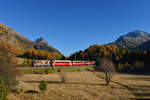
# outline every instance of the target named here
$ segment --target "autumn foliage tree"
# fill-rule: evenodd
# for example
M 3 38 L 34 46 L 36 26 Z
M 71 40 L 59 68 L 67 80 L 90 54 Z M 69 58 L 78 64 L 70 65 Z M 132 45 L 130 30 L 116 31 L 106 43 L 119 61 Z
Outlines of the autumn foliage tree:
M 72 54 L 68 57 L 68 59 L 75 60 L 92 60 L 96 61 L 96 65 L 99 66 L 101 59 L 104 57 L 110 58 L 114 63 L 116 67 L 116 71 L 120 72 L 129 73 L 139 73 L 137 74 L 145 73 L 149 73 L 150 71 L 150 60 L 149 62 L 150 56 L 150 50 L 130 50 L 124 46 L 119 48 L 115 45 L 93 45 L 88 48 L 82 51 L 81 50 Z
M 26 50 L 23 55 L 25 58 L 31 59 L 35 59 L 44 60 L 44 59 L 48 60 L 52 60 L 54 57 L 55 54 L 55 59 L 61 59 L 62 57 L 62 55 L 60 53 L 56 52 L 51 52 L 40 50 L 36 50 L 32 48 L 31 48 L 27 50 Z
M 76 60 L 90 60 L 99 61 L 99 59 L 101 59 L 103 57 L 108 57 L 112 59 L 116 64 L 119 63 L 119 60 L 122 59 L 123 55 L 129 53 L 130 53 L 130 49 L 129 51 L 126 47 L 118 48 L 117 46 L 113 45 L 104 45 L 106 46 L 100 45 L 95 45 L 91 46 L 87 49 L 83 50 L 85 51 L 80 51 L 73 54 L 68 58 L 74 60 L 75 60 L 76 57 Z M 98 61 L 97 64 L 99 63 Z
M 4 81 L 4 85 L 8 86 L 9 88 L 10 89 L 14 87 L 17 83 L 16 77 L 21 74 L 21 72 L 17 66 L 16 61 L 15 61 L 13 53 L 14 51 L 11 45 L 5 41 L 1 41 L 3 42 L 0 42 L 0 80 L 3 80 Z

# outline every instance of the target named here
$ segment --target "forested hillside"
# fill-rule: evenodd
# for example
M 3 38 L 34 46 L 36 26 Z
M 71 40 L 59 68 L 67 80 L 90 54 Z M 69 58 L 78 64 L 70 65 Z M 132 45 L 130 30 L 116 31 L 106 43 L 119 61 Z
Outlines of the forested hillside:
M 97 64 L 98 66 L 100 62 L 103 57 L 107 57 L 112 59 L 116 66 L 117 71 L 121 72 L 125 72 L 138 73 L 150 72 L 150 66 L 149 68 L 150 62 L 149 63 L 150 55 L 150 51 L 134 50 L 132 50 L 128 49 L 124 46 L 120 48 L 114 45 L 104 45 L 106 46 L 100 45 L 94 45 L 82 51 L 77 52 L 71 55 L 68 59 L 77 60 L 93 60 L 97 62 Z
M 0 24 L 0 41 L 4 41 L 10 43 L 14 49 L 15 53 L 16 56 L 25 57 L 32 59 L 49 59 L 51 58 L 52 60 L 52 56 L 55 55 L 57 59 L 58 58 L 61 59 L 62 55 L 59 51 L 48 44 L 48 43 L 45 39 L 41 38 L 40 38 L 35 41 L 34 42 L 30 40 L 18 33 L 16 31 L 9 27 L 1 23 Z M 37 52 L 32 54 L 31 55 L 31 50 Z M 33 57 L 33 54 L 37 54 L 36 57 Z M 26 56 L 23 56 L 24 55 Z

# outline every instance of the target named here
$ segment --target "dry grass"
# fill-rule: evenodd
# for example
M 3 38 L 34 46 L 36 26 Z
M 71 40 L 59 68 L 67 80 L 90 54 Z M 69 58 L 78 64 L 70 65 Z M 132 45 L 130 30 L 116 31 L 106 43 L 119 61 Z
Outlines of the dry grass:
M 18 57 L 14 57 L 14 60 L 15 58 L 18 64 L 23 64 L 24 60 L 23 58 Z
M 25 91 L 28 90 L 35 90 L 39 91 L 38 86 L 40 81 L 43 80 L 47 81 L 48 85 L 48 90 L 45 95 L 43 94 L 27 94 L 25 93 L 21 95 L 19 95 L 12 93 L 9 96 L 9 100 L 129 100 L 136 97 L 136 98 L 140 98 L 139 100 L 143 100 L 141 98 L 148 98 L 148 93 L 150 93 L 150 76 L 127 75 L 123 74 L 116 74 L 113 79 L 113 82 L 108 86 L 105 85 L 105 81 L 100 77 L 103 77 L 102 73 L 95 73 L 87 71 L 83 72 L 70 72 L 60 73 L 45 75 L 38 75 L 34 74 L 30 75 L 25 75 L 21 78 L 19 80 L 21 85 L 24 87 Z M 147 100 L 149 99 L 144 99 Z

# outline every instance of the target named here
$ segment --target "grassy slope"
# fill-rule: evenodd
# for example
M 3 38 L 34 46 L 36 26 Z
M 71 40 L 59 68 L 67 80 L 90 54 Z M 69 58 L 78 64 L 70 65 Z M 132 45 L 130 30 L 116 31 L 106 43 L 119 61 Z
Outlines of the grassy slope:
M 44 71 L 45 71 L 46 68 L 22 68 L 23 73 L 26 74 L 22 77 L 24 78 L 19 79 L 21 84 L 25 89 L 25 91 L 28 90 L 38 90 L 38 85 L 41 80 L 46 80 L 48 83 L 49 88 L 46 94 L 45 100 L 129 100 L 132 98 L 136 98 L 136 100 L 150 100 L 150 76 L 134 75 L 120 74 L 116 74 L 114 78 L 113 79 L 113 84 L 112 82 L 110 86 L 105 86 L 104 83 L 105 83 L 103 78 L 102 80 L 102 77 L 98 77 L 98 75 L 103 76 L 102 74 L 89 72 L 86 70 L 91 69 L 93 69 L 93 66 L 75 66 L 71 67 L 56 67 L 55 69 L 49 68 L 49 75 L 45 75 Z M 43 96 L 40 94 L 28 94 L 24 94 L 20 96 L 13 94 L 9 95 L 9 100 L 42 100 Z M 61 83 L 62 77 L 65 77 L 66 81 L 66 83 Z M 19 58 L 17 58 L 20 64 L 21 63 L 23 62 L 23 59 Z M 41 73 L 43 74 L 35 74 L 35 71 Z
M 129 100 L 130 98 L 134 98 L 134 96 L 132 93 L 122 86 L 118 84 L 113 83 L 112 82 L 110 86 L 106 86 L 104 80 L 98 77 L 94 74 L 91 72 L 86 71 L 82 72 L 76 72 L 58 73 L 46 75 L 37 75 L 35 74 L 25 75 L 21 78 L 18 80 L 20 80 L 20 84 L 23 86 L 25 91 L 30 90 L 35 90 L 39 91 L 38 86 L 41 80 L 43 80 L 47 81 L 48 85 L 48 89 L 45 95 L 47 96 L 45 96 L 39 93 L 37 94 L 29 94 L 25 93 L 19 96 L 16 95 L 12 93 L 13 94 L 9 95 L 9 100 Z M 122 79 L 122 75 L 120 76 L 119 74 L 119 79 L 121 80 L 125 80 L 124 78 Z M 65 82 L 62 82 L 62 77 L 65 78 Z M 126 75 L 123 75 L 123 77 L 126 77 Z M 116 81 L 116 78 L 112 79 Z M 139 83 L 136 84 L 140 84 L 140 81 Z M 132 84 L 131 81 L 130 84 Z
M 70 72 L 83 71 L 87 71 L 89 69 L 93 69 L 93 66 L 65 66 L 67 67 L 63 66 L 62 67 L 50 68 L 52 67 L 41 68 L 40 67 L 36 68 L 37 67 L 31 68 L 32 67 L 25 68 L 21 68 L 23 73 L 26 74 L 33 74 L 38 73 L 41 74 L 39 73 L 44 74 L 44 71 L 48 68 L 49 72 L 49 73 L 53 73 L 66 72 Z
M 104 74 L 95 72 L 95 73 L 87 71 L 82 71 L 84 72 L 73 72 L 57 73 L 46 75 L 30 74 L 22 76 L 24 77 L 19 78 L 20 84 L 21 85 L 23 86 L 25 91 L 30 90 L 34 90 L 39 91 L 38 86 L 41 80 L 43 80 L 47 81 L 48 85 L 48 89 L 45 95 L 38 93 L 39 94 L 31 94 L 25 93 L 21 95 L 17 95 L 13 93 L 12 92 L 9 96 L 9 100 L 133 100 L 134 97 L 138 100 L 150 100 L 150 76 L 135 75 L 117 74 L 114 76 L 113 81 L 109 86 L 106 86 L 103 78 L 100 78 L 104 76 L 102 75 Z M 66 82 L 62 82 L 62 78 L 64 78 Z M 149 98 L 149 99 L 145 99 L 148 98 Z

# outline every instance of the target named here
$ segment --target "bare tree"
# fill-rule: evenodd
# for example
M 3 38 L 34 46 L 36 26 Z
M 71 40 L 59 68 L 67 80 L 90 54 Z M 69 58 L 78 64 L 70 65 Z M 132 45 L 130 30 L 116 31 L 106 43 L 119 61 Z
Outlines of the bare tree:
M 66 83 L 67 82 L 67 78 L 65 74 L 60 74 L 60 78 L 62 83 Z
M 104 72 L 105 76 L 105 80 L 107 85 L 109 85 L 110 82 L 113 76 L 114 71 L 115 73 L 115 68 L 113 63 L 112 60 L 106 57 L 105 57 L 103 58 L 102 58 L 100 62 L 99 69 L 100 70 L 103 72 Z

